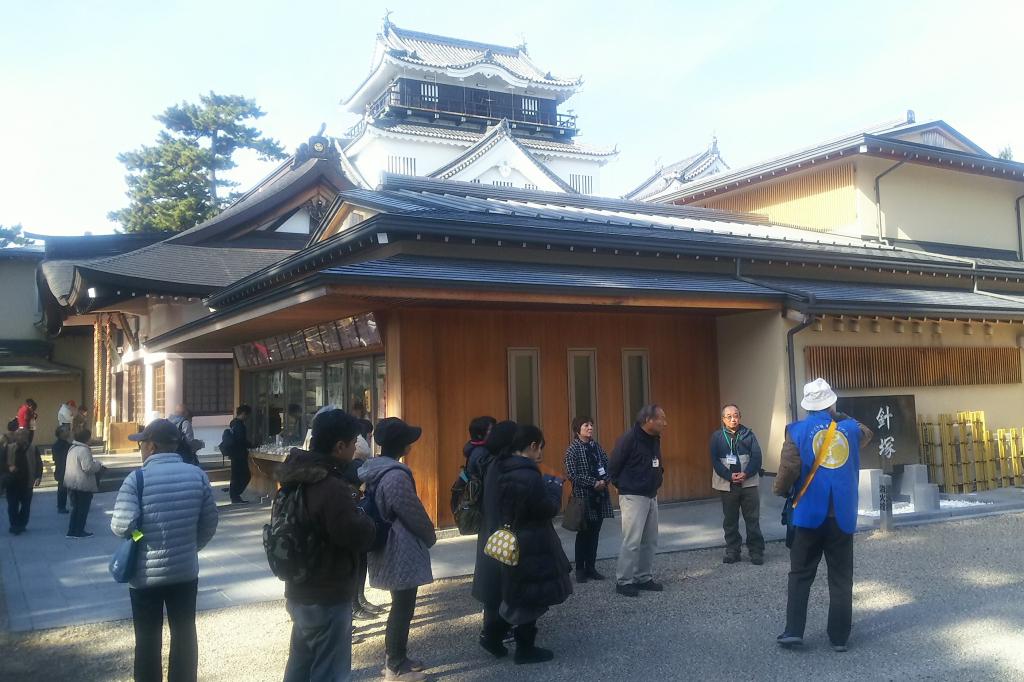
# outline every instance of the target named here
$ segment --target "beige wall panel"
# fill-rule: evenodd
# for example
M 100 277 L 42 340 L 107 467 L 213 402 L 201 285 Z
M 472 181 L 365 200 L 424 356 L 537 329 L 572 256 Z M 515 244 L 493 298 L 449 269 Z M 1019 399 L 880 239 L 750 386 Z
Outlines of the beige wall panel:
M 776 311 L 721 316 L 717 320 L 720 395 L 722 404 L 735 403 L 741 408 L 742 423 L 753 430 L 762 448 L 765 471 L 776 472 L 788 419 L 788 367 L 786 353 L 786 340 L 787 324 L 783 317 Z M 707 483 L 710 491 L 710 478 Z
M 926 242 L 938 242 L 1016 251 L 1017 247 L 1016 219 L 1014 205 L 1015 198 L 1024 193 L 1024 183 L 907 163 L 881 179 L 881 199 L 885 237 Z M 874 181 L 878 175 L 894 165 L 896 160 L 861 156 L 856 161 L 857 202 L 865 234 L 877 234 L 875 206 Z

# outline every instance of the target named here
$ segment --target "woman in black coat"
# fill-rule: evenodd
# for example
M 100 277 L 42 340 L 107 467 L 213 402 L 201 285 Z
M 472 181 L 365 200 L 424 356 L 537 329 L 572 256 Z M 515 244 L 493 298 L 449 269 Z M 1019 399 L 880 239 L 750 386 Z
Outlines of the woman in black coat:
M 538 466 L 543 454 L 544 438 L 538 427 L 526 425 L 518 428 L 512 442 L 489 467 L 484 487 L 484 526 L 496 529 L 509 523 L 518 540 L 520 556 L 518 565 L 513 567 L 503 565 L 485 556 L 486 560 L 498 568 L 500 596 L 497 613 L 485 611 L 485 626 L 480 644 L 498 658 L 508 653 L 502 643 L 505 634 L 513 625 L 516 644 L 514 660 L 518 664 L 548 661 L 555 657 L 552 651 L 535 646 L 537 620 L 551 606 L 564 602 L 572 592 L 569 563 L 551 521 L 561 508 L 562 479 L 542 475 Z

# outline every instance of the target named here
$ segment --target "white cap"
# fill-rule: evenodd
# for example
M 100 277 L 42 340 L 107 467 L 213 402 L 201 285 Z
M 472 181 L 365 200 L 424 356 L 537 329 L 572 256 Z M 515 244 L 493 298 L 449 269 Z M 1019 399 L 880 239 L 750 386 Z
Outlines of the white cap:
M 817 411 L 827 409 L 837 402 L 837 396 L 827 382 L 820 378 L 818 378 L 804 386 L 804 396 L 800 406 L 808 411 Z

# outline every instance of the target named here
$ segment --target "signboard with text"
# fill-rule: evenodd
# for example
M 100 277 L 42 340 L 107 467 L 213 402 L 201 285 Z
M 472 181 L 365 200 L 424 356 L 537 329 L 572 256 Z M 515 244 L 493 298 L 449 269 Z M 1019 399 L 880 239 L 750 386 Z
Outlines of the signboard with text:
M 914 395 L 890 395 L 886 396 L 868 396 L 839 398 L 837 409 L 864 424 L 874 432 L 874 438 L 860 453 L 861 469 L 875 468 L 891 471 L 894 465 L 916 464 L 919 460 L 919 438 L 915 400 Z

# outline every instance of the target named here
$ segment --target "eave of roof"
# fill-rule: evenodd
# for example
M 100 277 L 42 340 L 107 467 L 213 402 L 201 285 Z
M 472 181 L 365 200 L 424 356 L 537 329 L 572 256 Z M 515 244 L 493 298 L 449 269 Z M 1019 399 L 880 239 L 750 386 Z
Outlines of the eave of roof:
M 659 197 L 657 201 L 668 202 L 681 200 L 690 201 L 729 191 L 794 172 L 803 171 L 817 164 L 861 154 L 866 154 L 954 170 L 1024 182 L 1024 163 L 1003 160 L 984 155 L 979 155 L 921 144 L 868 133 L 861 134 L 729 172 L 697 179 L 675 192 Z
M 346 178 L 340 169 L 327 159 L 313 157 L 307 160 L 296 168 L 284 169 L 292 160 L 287 161 L 272 174 L 229 207 L 214 217 L 196 226 L 175 235 L 168 240 L 184 244 L 196 244 L 217 237 L 230 230 L 271 210 L 294 197 L 298 193 L 314 186 L 322 180 L 328 182 L 337 192 L 353 183 Z
M 343 144 L 345 150 L 351 149 L 363 136 L 374 135 L 403 140 L 431 140 L 439 143 L 470 147 L 478 143 L 487 133 L 462 129 L 404 123 L 389 126 L 378 123 L 367 123 L 359 135 Z M 534 152 L 570 158 L 609 158 L 619 155 L 617 148 L 608 148 L 513 135 L 520 144 Z
M 517 148 L 534 167 L 564 192 L 574 194 L 579 193 L 553 172 L 513 136 L 507 119 L 503 119 L 495 126 L 474 145 L 448 163 L 428 174 L 429 178 L 447 179 L 452 177 L 471 165 L 488 151 L 506 139 Z
M 350 108 L 364 100 L 369 87 L 381 80 L 383 72 L 391 67 L 408 67 L 455 75 L 466 75 L 479 65 L 486 65 L 504 72 L 510 81 L 524 87 L 530 85 L 563 93 L 563 99 L 578 88 L 583 79 L 559 79 L 545 73 L 530 60 L 524 48 L 496 45 L 401 29 L 389 22 L 385 22 L 382 32 L 378 34 L 375 60 L 368 75 L 341 104 Z

